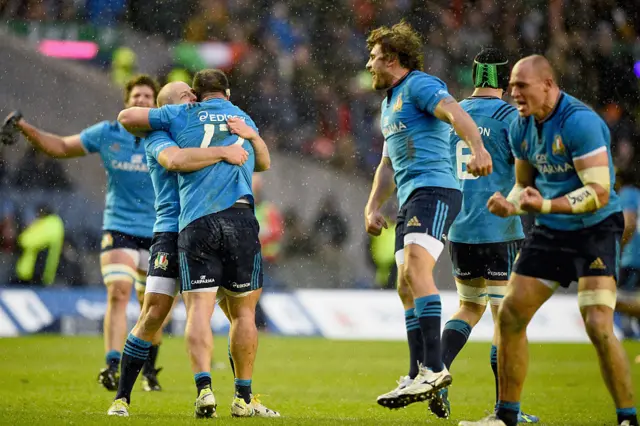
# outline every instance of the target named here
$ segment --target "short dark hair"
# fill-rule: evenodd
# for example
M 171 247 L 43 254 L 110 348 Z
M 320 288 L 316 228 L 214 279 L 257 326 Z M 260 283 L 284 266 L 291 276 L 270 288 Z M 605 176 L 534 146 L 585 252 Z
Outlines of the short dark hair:
M 486 47 L 479 52 L 474 59 L 472 70 L 472 76 L 475 87 L 487 87 L 497 89 L 506 89 L 508 85 L 509 76 L 508 59 L 504 53 L 498 49 L 490 47 Z
M 200 71 L 195 74 L 192 85 L 192 89 L 200 102 L 204 94 L 213 93 L 222 93 L 228 96 L 230 87 L 228 79 L 225 73 L 218 69 L 206 69 Z
M 423 70 L 423 60 L 422 41 L 419 34 L 406 22 L 404 20 L 390 28 L 383 26 L 371 31 L 367 39 L 367 46 L 370 51 L 376 44 L 380 44 L 383 55 L 387 55 L 396 56 L 401 66 L 410 70 Z
M 127 103 L 134 87 L 139 86 L 147 86 L 151 88 L 154 92 L 153 97 L 155 100 L 159 91 L 159 85 L 155 79 L 148 75 L 143 74 L 133 77 L 132 79 L 128 80 L 125 86 L 125 96 L 124 100 L 126 104 Z

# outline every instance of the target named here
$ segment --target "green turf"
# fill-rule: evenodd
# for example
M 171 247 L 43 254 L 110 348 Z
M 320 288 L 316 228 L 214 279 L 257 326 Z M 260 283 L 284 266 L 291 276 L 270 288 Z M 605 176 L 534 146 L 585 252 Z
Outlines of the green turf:
M 488 363 L 489 344 L 468 344 L 453 367 L 454 383 L 450 391 L 453 407 L 452 420 L 438 420 L 429 414 L 426 404 L 415 404 L 405 409 L 392 411 L 376 406 L 376 396 L 393 388 L 396 379 L 407 370 L 406 344 L 401 342 L 339 342 L 320 339 L 302 339 L 262 336 L 253 384 L 254 393 L 261 393 L 263 402 L 284 414 L 282 419 L 231 419 L 229 409 L 233 388 L 232 374 L 229 368 L 213 372 L 213 382 L 219 406 L 218 420 L 196 420 L 191 417 L 195 390 L 182 339 L 167 339 L 160 352 L 159 364 L 165 368 L 159 377 L 165 390 L 159 393 L 143 393 L 137 383 L 132 397 L 131 418 L 107 418 L 106 413 L 114 394 L 102 389 L 95 381 L 103 360 L 101 339 L 97 337 L 30 336 L 16 339 L 0 339 L 0 424 L 46 425 L 61 424 L 87 425 L 102 424 L 148 425 L 201 424 L 205 422 L 224 422 L 260 424 L 321 425 L 336 424 L 382 424 L 397 425 L 427 423 L 453 425 L 462 420 L 480 418 L 493 407 L 493 377 Z M 615 425 L 615 411 L 599 375 L 594 349 L 587 345 L 546 345 L 531 345 L 531 364 L 523 402 L 523 409 L 541 417 L 545 425 Z M 216 339 L 216 361 L 226 363 L 226 339 Z M 640 344 L 625 344 L 630 357 L 640 351 Z M 637 389 L 640 382 L 640 366 L 631 365 Z

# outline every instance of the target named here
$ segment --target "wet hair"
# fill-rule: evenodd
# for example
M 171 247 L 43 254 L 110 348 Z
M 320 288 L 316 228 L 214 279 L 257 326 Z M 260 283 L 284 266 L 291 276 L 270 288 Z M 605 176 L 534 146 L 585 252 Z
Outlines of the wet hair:
M 153 91 L 153 98 L 155 99 L 159 91 L 159 84 L 151 76 L 142 74 L 144 75 L 139 75 L 131 79 L 126 83 L 125 88 L 124 99 L 125 103 L 128 103 L 131 93 L 134 87 L 139 86 L 146 86 L 150 87 Z
M 382 53 L 386 57 L 393 56 L 397 57 L 399 62 L 402 67 L 410 70 L 423 70 L 423 50 L 422 41 L 419 34 L 407 23 L 404 20 L 399 23 L 391 27 L 383 26 L 371 31 L 367 39 L 367 46 L 370 51 L 376 44 L 380 44 Z
M 482 49 L 474 59 L 472 75 L 475 88 L 482 88 L 507 89 L 509 80 L 509 73 L 508 60 L 505 54 L 499 49 L 489 47 Z
M 223 93 L 228 97 L 230 93 L 229 81 L 226 75 L 223 71 L 216 69 L 207 69 L 199 71 L 195 74 L 192 85 L 193 90 L 199 102 L 202 101 L 203 95 L 213 93 Z

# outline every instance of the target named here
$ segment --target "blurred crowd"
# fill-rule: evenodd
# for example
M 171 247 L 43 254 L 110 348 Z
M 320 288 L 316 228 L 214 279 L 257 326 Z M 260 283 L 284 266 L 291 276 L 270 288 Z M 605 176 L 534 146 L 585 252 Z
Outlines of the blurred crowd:
M 640 0 L 529 0 L 514 2 L 503 0 L 338 0 L 334 1 L 272 0 L 0 0 L 0 16 L 37 20 L 84 20 L 97 25 L 127 25 L 139 31 L 161 35 L 169 43 L 218 41 L 243 47 L 233 53 L 238 56 L 229 70 L 234 87 L 233 100 L 252 115 L 269 142 L 279 149 L 308 155 L 348 171 L 372 172 L 379 160 L 382 142 L 377 123 L 380 95 L 371 91 L 369 75 L 363 70 L 368 54 L 365 43 L 367 32 L 380 25 L 391 25 L 405 17 L 424 37 L 425 70 L 443 78 L 458 99 L 471 94 L 471 59 L 484 46 L 492 45 L 504 49 L 513 60 L 531 53 L 544 53 L 552 60 L 564 89 L 589 103 L 601 113 L 611 128 L 616 162 L 624 169 L 635 156 L 638 107 L 638 77 L 640 73 Z M 171 71 L 158 70 L 165 78 Z

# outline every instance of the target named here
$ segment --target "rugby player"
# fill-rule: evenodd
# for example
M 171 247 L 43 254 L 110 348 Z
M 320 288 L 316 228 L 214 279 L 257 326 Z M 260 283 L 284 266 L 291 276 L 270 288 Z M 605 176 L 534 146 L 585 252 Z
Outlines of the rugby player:
M 497 354 L 498 331 L 496 318 L 498 309 L 506 290 L 509 274 L 524 235 L 521 221 L 518 216 L 502 218 L 491 214 L 486 207 L 487 201 L 494 192 L 508 192 L 515 184 L 514 161 L 509 145 L 508 134 L 510 124 L 517 116 L 517 109 L 501 99 L 508 85 L 509 75 L 508 59 L 499 49 L 485 48 L 474 59 L 472 74 L 475 89 L 471 97 L 459 103 L 468 112 L 478 126 L 485 145 L 493 160 L 494 172 L 487 177 L 479 179 L 466 171 L 469 150 L 456 134 L 451 133 L 452 162 L 456 165 L 457 175 L 462 187 L 463 199 L 461 211 L 452 225 L 449 234 L 449 249 L 453 265 L 453 271 L 460 302 L 460 308 L 445 325 L 442 337 L 443 361 L 448 369 L 467 341 L 473 328 L 482 317 L 489 300 L 494 321 L 494 335 L 491 349 L 490 364 L 495 377 L 496 403 L 498 396 Z M 429 403 L 432 412 L 442 418 L 448 418 L 450 413 L 447 389 L 442 389 Z M 520 412 L 519 423 L 538 423 L 538 418 Z
M 147 282 L 142 311 L 137 323 L 129 335 L 125 344 L 118 390 L 115 398 L 108 411 L 108 415 L 127 416 L 133 387 L 151 345 L 151 338 L 163 324 L 171 310 L 178 287 L 179 266 L 177 245 L 178 235 L 178 219 L 180 211 L 177 172 L 191 172 L 224 160 L 231 164 L 242 165 L 248 158 L 248 152 L 239 145 L 223 147 L 193 148 L 180 149 L 165 131 L 155 131 L 145 138 L 145 147 L 149 169 L 155 193 L 156 220 L 149 264 Z M 157 100 L 158 105 L 191 103 L 197 100 L 188 84 L 181 82 L 172 82 L 160 89 Z M 196 402 L 196 417 L 207 417 L 213 414 L 213 408 L 210 402 L 213 397 L 204 392 Z
M 443 240 L 460 209 L 462 195 L 450 160 L 449 131 L 451 125 L 470 150 L 467 169 L 470 174 L 481 176 L 489 174 L 492 169 L 491 157 L 484 147 L 476 124 L 447 91 L 447 86 L 439 79 L 423 72 L 422 43 L 417 33 L 405 21 L 391 27 L 381 27 L 371 32 L 367 41 L 370 54 L 366 67 L 373 76 L 373 88 L 386 92 L 381 108 L 381 126 L 385 141 L 381 163 L 377 169 L 368 202 L 365 209 L 365 229 L 376 237 L 387 224 L 380 210 L 397 185 L 400 210 L 397 217 L 395 253 L 398 270 L 398 292 L 404 306 L 410 356 L 409 375 L 401 379 L 397 388 L 377 398 L 377 403 L 388 408 L 396 408 L 429 398 L 434 392 L 449 385 L 453 379 L 442 362 L 440 342 L 441 326 L 441 302 L 433 276 L 433 268 L 444 247 Z
M 127 325 L 126 310 L 134 283 L 140 303 L 142 303 L 155 217 L 153 188 L 146 162 L 144 147 L 140 139 L 127 132 L 118 122 L 103 121 L 84 130 L 79 134 L 63 137 L 43 131 L 28 123 L 17 110 L 7 118 L 3 127 L 3 134 L 19 131 L 35 146 L 53 158 L 73 158 L 99 152 L 107 177 L 107 186 L 100 260 L 102 276 L 107 289 L 107 306 L 104 318 L 104 344 L 106 355 L 106 367 L 99 372 L 98 380 L 107 390 L 116 391 L 118 384 L 118 368 L 124 343 L 127 335 Z M 157 83 L 150 76 L 142 75 L 129 80 L 125 87 L 125 107 L 154 107 L 158 88 Z M 149 391 L 161 389 L 157 379 L 155 364 L 163 331 L 159 330 L 153 338 L 148 359 L 144 366 L 143 377 L 143 389 Z
M 253 212 L 253 196 L 251 190 L 252 172 L 267 170 L 270 165 L 269 152 L 250 117 L 229 101 L 230 91 L 226 75 L 222 71 L 210 69 L 198 72 L 194 78 L 193 89 L 200 102 L 190 105 L 167 105 L 159 109 L 133 108 L 121 112 L 118 119 L 130 131 L 166 130 L 181 148 L 242 144 L 251 155 L 241 168 L 222 162 L 179 177 L 180 206 L 178 249 L 180 258 L 181 286 L 188 316 L 187 334 L 193 336 L 189 352 L 201 351 L 201 361 L 206 351 L 211 352 L 204 342 L 211 339 L 210 318 L 214 308 L 217 289 L 220 306 L 225 305 L 230 318 L 230 347 L 235 373 L 235 396 L 230 408 L 232 415 L 238 417 L 264 416 L 276 418 L 280 414 L 266 408 L 253 397 L 251 383 L 254 362 L 257 350 L 257 331 L 255 323 L 255 308 L 262 290 L 262 263 L 258 233 L 258 225 Z M 210 365 L 196 362 L 192 355 L 192 364 L 199 393 L 211 386 Z
M 617 255 L 624 225 L 619 199 L 614 190 L 614 170 L 611 159 L 609 130 L 603 120 L 582 102 L 558 89 L 551 64 L 543 56 L 535 55 L 520 60 L 513 68 L 510 79 L 511 95 L 515 99 L 520 117 L 512 123 L 510 130 L 511 149 L 515 157 L 516 183 L 507 197 L 497 192 L 488 200 L 488 208 L 492 213 L 505 218 L 525 212 L 537 213 L 536 224 L 524 242 L 511 274 L 507 292 L 499 309 L 500 343 L 498 347 L 499 397 L 496 413 L 476 422 L 461 422 L 460 425 L 481 425 L 516 426 L 520 411 L 520 397 L 528 366 L 527 326 L 534 314 L 559 286 L 567 287 L 574 281 L 578 286 L 578 304 L 589 336 L 597 352 L 604 380 L 617 408 L 617 423 L 621 425 L 638 425 L 628 362 L 624 350 L 613 332 L 613 313 L 616 302 L 616 277 Z

